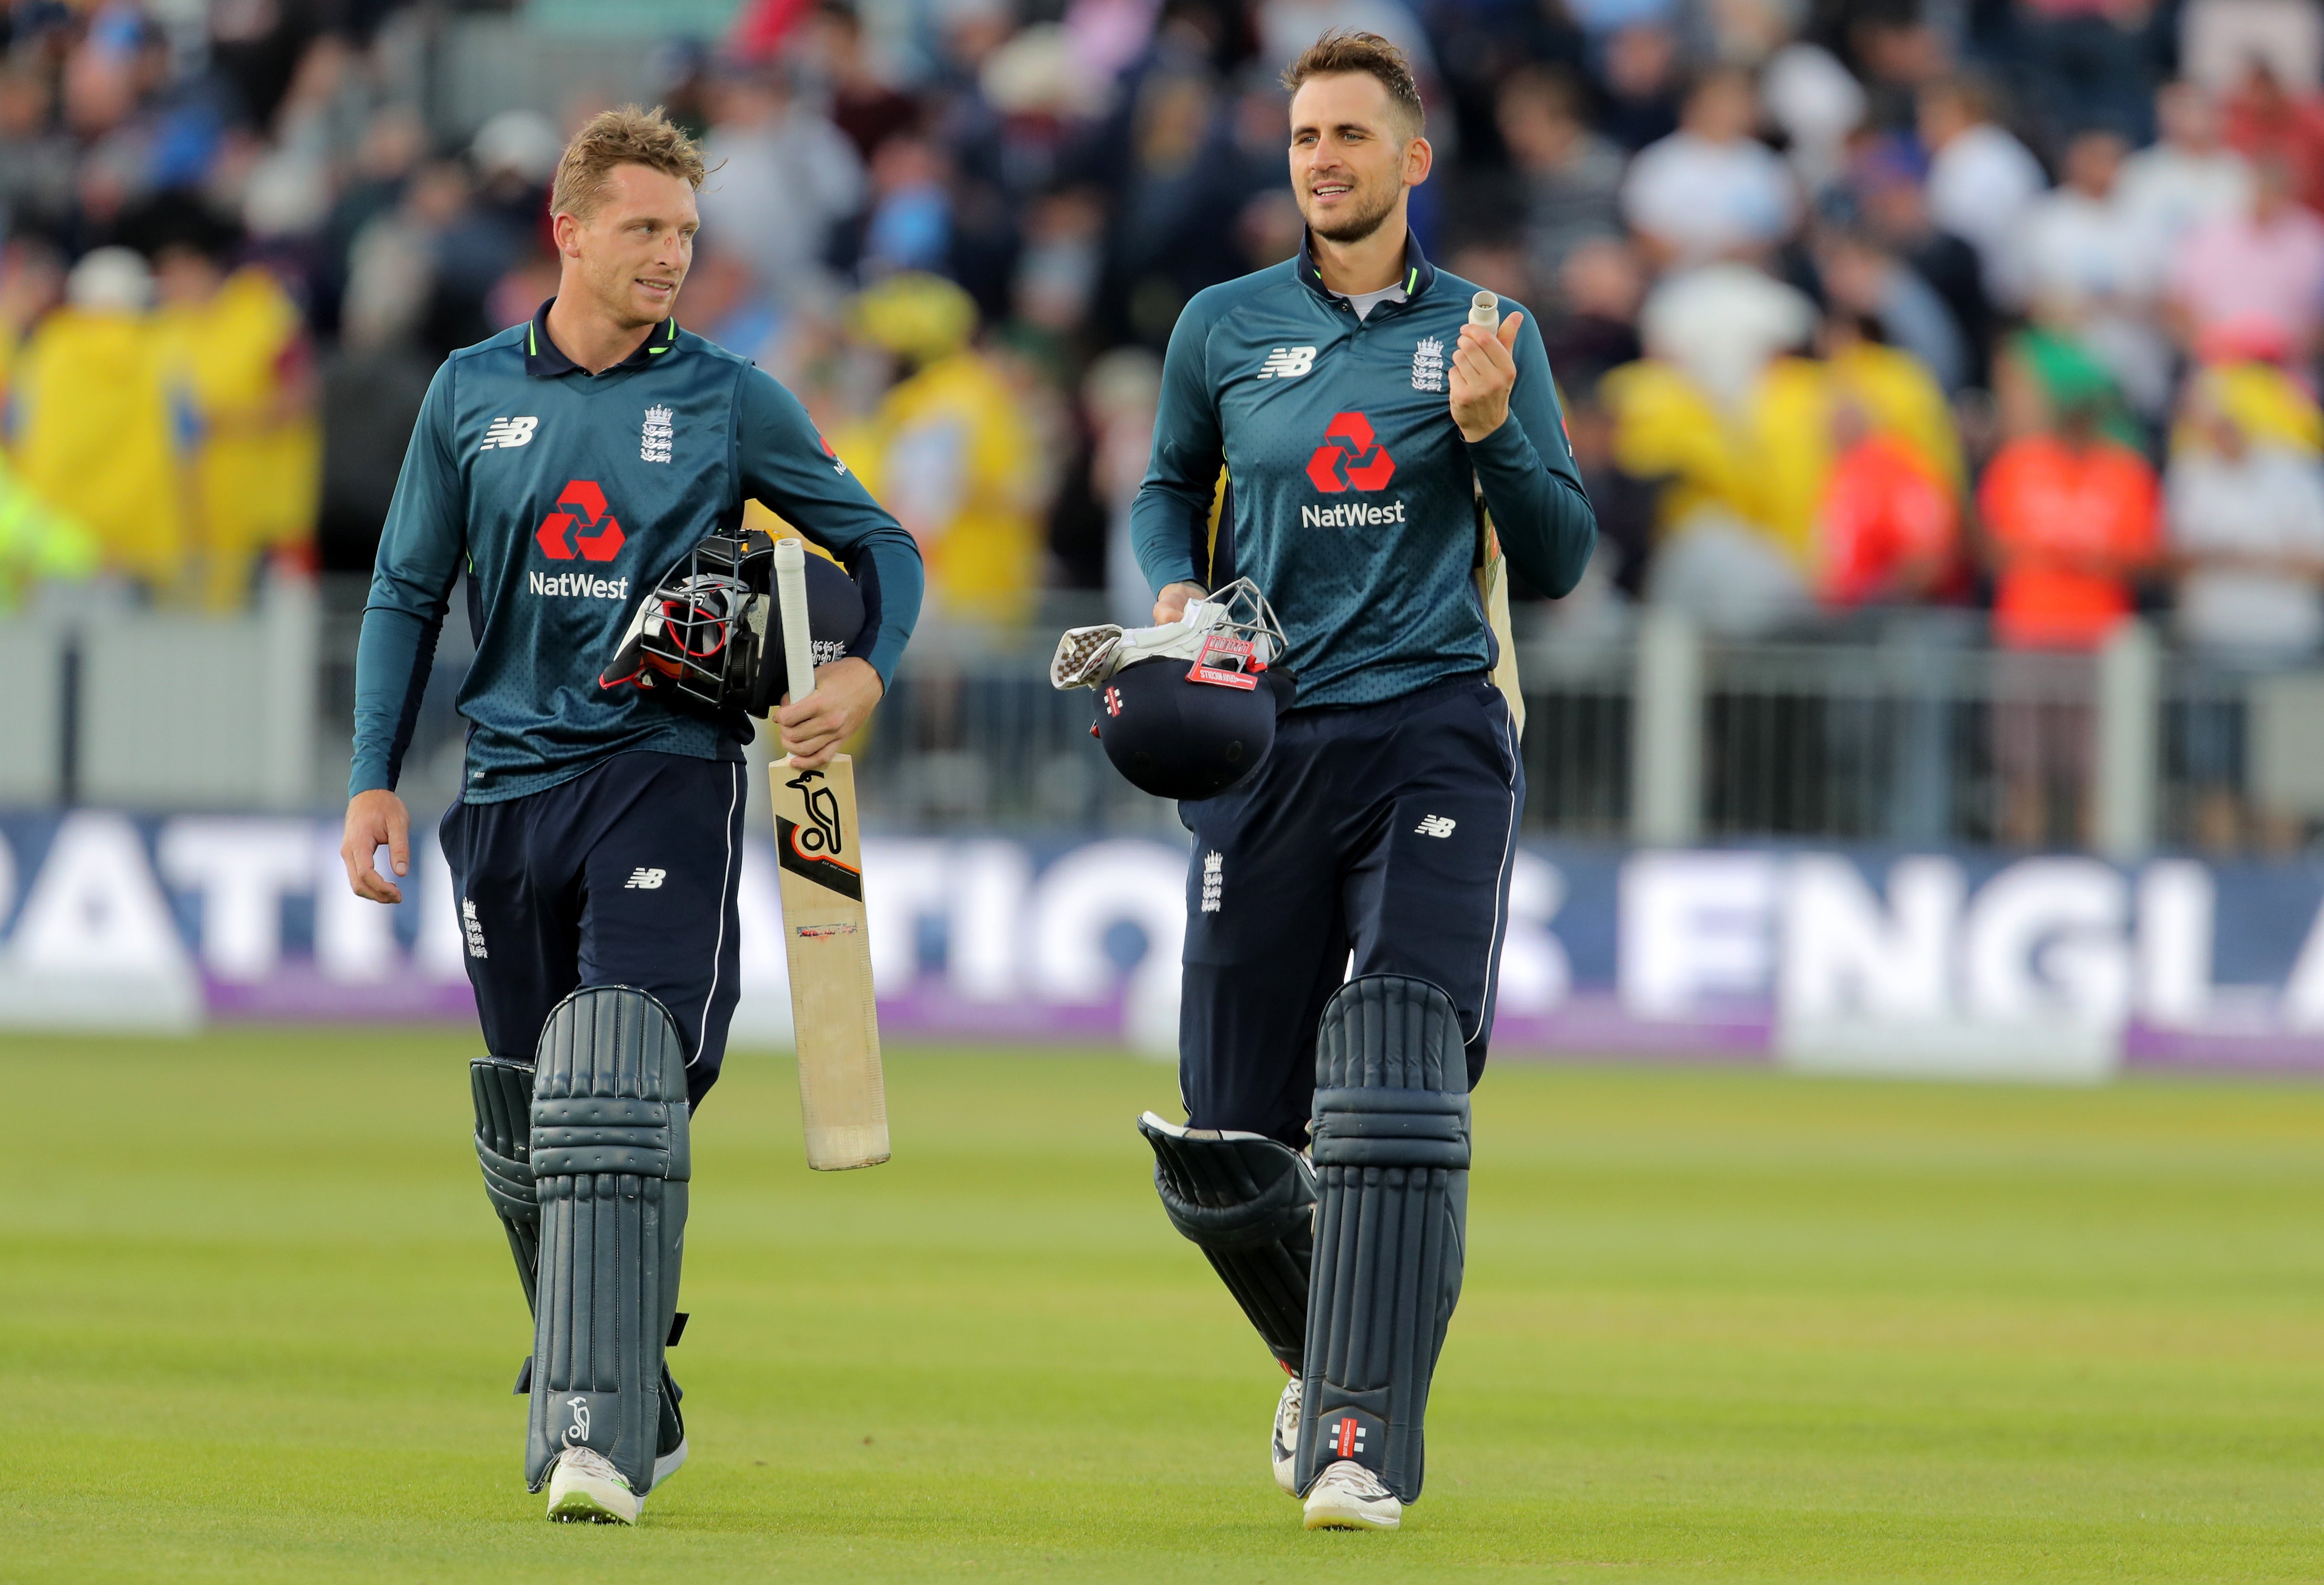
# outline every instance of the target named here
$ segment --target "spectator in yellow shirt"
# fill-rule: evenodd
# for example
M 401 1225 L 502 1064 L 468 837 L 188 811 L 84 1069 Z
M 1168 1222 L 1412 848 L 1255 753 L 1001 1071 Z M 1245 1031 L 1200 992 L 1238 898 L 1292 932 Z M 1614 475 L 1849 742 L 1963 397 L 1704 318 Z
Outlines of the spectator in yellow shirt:
M 1860 410 L 1875 431 L 1894 437 L 1958 496 L 1967 482 L 1958 436 L 1941 386 L 1910 355 L 1868 339 L 1852 316 L 1840 315 L 1823 324 L 1820 359 L 1794 354 L 1817 323 L 1806 300 L 1787 288 L 1735 267 L 1719 267 L 1668 289 L 1648 310 L 1648 358 L 1610 372 L 1602 389 L 1617 422 L 1616 451 L 1626 472 L 1665 480 L 1663 528 L 1674 534 L 1707 508 L 1751 527 L 1803 576 L 1820 564 L 1815 523 L 1834 461 L 1831 439 L 1833 412 L 1843 402 Z
M 189 437 L 194 521 L 200 548 L 198 600 L 208 610 L 232 610 L 247 601 L 260 560 L 279 554 L 304 565 L 310 559 L 319 490 L 320 434 L 315 416 L 316 379 L 299 309 L 272 274 L 259 266 L 226 269 L 234 238 L 230 228 L 183 199 L 157 203 L 149 220 L 158 303 L 154 325 L 175 410 Z
M 174 440 L 161 344 L 147 309 L 152 290 L 150 272 L 137 253 L 106 247 L 83 257 L 68 277 L 67 303 L 39 322 L 14 363 L 10 391 L 11 433 L 20 481 L 35 497 L 95 534 L 106 567 L 167 604 L 189 593 L 194 566 L 189 492 Z
M 828 437 L 833 449 L 917 539 L 927 561 L 930 598 L 943 613 L 991 622 L 1015 622 L 1028 617 L 1043 579 L 1039 457 L 1023 395 L 972 343 L 977 310 L 961 288 L 935 275 L 900 273 L 864 291 L 851 308 L 855 332 L 898 356 L 910 372 L 880 401 L 871 416 Z

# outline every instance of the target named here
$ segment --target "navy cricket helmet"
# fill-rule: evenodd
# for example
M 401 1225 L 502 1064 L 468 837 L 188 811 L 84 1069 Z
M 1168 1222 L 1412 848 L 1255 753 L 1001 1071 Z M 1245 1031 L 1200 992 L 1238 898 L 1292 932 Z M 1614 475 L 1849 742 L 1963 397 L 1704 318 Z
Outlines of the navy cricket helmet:
M 1250 677 L 1249 687 L 1201 678 L 1182 660 L 1156 658 L 1139 661 L 1119 671 L 1098 689 L 1094 732 L 1113 766 L 1132 784 L 1153 796 L 1176 800 L 1204 799 L 1225 790 L 1265 759 L 1273 743 L 1277 716 L 1288 692 L 1289 672 L 1275 666 Z
M 1272 747 L 1277 716 L 1293 702 L 1295 678 L 1282 661 L 1285 642 L 1270 610 L 1248 580 L 1240 580 L 1204 600 L 1192 603 L 1181 622 L 1127 631 L 1113 625 L 1073 630 L 1064 636 L 1050 671 L 1054 687 L 1089 687 L 1096 696 L 1093 732 L 1114 767 L 1135 786 L 1154 796 L 1180 800 L 1208 798 L 1225 790 L 1262 762 Z
M 864 627 L 867 614 L 860 590 L 847 572 L 833 561 L 810 550 L 804 558 L 812 664 L 820 667 L 848 656 Z M 764 715 L 776 709 L 788 687 L 779 600 L 769 599 L 761 656 L 745 709 L 752 715 Z

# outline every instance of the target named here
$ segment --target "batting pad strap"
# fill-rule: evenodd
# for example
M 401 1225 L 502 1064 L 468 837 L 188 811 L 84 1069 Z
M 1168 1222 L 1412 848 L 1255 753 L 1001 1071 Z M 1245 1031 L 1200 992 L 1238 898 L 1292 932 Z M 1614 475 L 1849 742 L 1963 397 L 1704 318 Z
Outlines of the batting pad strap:
M 1470 1165 L 1468 1096 L 1401 1088 L 1331 1087 L 1317 1090 L 1314 1099 L 1313 1154 L 1316 1166 L 1467 1168 Z
M 1157 1151 L 1156 1186 L 1170 1221 L 1185 1238 L 1207 1249 L 1241 1249 L 1279 1242 L 1309 1231 L 1314 1198 L 1312 1178 L 1292 1150 L 1277 1141 L 1172 1140 L 1166 1137 L 1151 1139 Z
M 1207 1249 L 1231 1250 L 1271 1246 L 1306 1233 L 1313 1218 L 1314 1190 L 1290 1175 L 1279 1180 L 1248 1205 L 1233 1207 L 1204 1207 L 1179 1197 L 1166 1175 L 1157 1169 L 1157 1188 L 1170 1222 L 1184 1237 Z
M 497 1154 L 479 1141 L 476 1147 L 487 1193 L 495 1211 L 506 1219 L 516 1220 L 532 1217 L 537 1211 L 538 1198 L 532 1169 L 526 1162 Z
M 581 1096 L 536 1099 L 532 1112 L 532 1168 L 536 1176 L 599 1174 L 631 1174 L 669 1181 L 688 1181 L 691 1166 L 672 1122 L 672 1108 L 666 1102 L 632 1098 Z

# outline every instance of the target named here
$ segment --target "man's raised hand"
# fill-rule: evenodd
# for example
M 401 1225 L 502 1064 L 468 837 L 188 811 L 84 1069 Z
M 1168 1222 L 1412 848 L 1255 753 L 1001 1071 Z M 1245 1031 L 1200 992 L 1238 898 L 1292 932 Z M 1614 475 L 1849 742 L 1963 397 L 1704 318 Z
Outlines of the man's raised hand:
M 1497 332 L 1466 324 L 1460 330 L 1448 382 L 1450 411 L 1465 441 L 1474 444 L 1497 430 L 1508 418 L 1509 398 L 1517 374 L 1513 348 L 1525 315 L 1515 312 L 1501 320 Z
M 1153 616 L 1155 626 L 1166 625 L 1178 622 L 1184 617 L 1186 605 L 1192 601 L 1203 598 L 1206 593 L 1202 586 L 1194 583 L 1179 582 L 1166 585 L 1157 598 Z

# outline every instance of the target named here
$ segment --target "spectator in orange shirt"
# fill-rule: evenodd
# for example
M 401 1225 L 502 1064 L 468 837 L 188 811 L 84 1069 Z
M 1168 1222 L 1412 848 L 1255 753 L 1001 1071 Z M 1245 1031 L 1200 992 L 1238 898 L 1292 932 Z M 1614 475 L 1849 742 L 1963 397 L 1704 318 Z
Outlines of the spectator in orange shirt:
M 1848 401 L 1835 414 L 1833 427 L 1837 460 L 1825 486 L 1820 516 L 1817 595 L 1829 607 L 1914 603 L 1936 590 L 1950 568 L 1958 541 L 1958 511 L 1952 495 L 1910 445 L 1893 434 L 1874 431 L 1863 409 Z
M 2095 650 L 2132 611 L 2132 579 L 2157 558 L 2159 487 L 2153 469 L 2135 452 L 2100 433 L 2107 393 L 2098 381 L 2057 390 L 2054 429 L 2013 440 L 1995 456 L 1978 493 L 1996 580 L 1994 626 L 1997 645 L 2027 658 L 1999 668 L 1994 712 L 1995 756 L 2003 784 L 2002 835 L 2019 845 L 2039 845 L 2052 837 L 2052 810 L 2061 799 L 2075 811 L 2071 834 L 2086 842 L 2094 719 L 2088 696 L 2058 698 L 2054 670 L 2026 652 Z
M 1831 423 L 1833 461 L 1818 510 L 1814 578 L 1818 598 L 1828 610 L 1915 604 L 1932 600 L 1958 570 L 1959 503 L 1953 486 L 1941 478 L 1920 449 L 1899 434 L 1876 430 L 1872 413 L 1859 401 L 1837 397 Z M 1823 703 L 1824 751 L 1828 765 L 1862 788 L 1886 788 L 1877 807 L 1883 835 L 1901 845 L 1943 839 L 1949 825 L 1950 678 L 1960 650 L 1959 613 L 1904 612 L 1883 612 L 1877 631 L 1883 647 L 1902 646 L 1917 685 L 1896 696 L 1849 696 L 1844 688 Z
M 2132 606 L 2131 577 L 2155 559 L 2158 484 L 2153 470 L 2136 452 L 2099 434 L 2100 403 L 2075 399 L 2061 410 L 2054 433 L 2037 433 L 2007 444 L 1995 457 L 1978 493 L 1997 575 L 1995 619 L 1997 639 L 2004 648 L 2085 650 L 2098 649 Z

